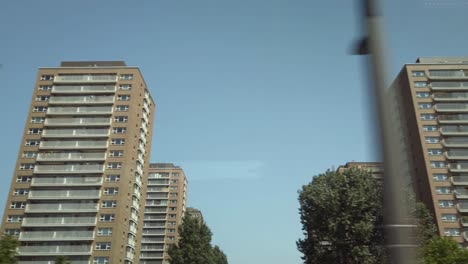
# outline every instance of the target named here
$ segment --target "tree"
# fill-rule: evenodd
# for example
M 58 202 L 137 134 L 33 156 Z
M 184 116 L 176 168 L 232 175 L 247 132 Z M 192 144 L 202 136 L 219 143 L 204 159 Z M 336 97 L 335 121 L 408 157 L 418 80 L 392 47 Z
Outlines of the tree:
M 319 263 L 327 263 L 348 264 L 357 263 L 362 264 L 385 263 L 385 253 L 383 245 L 383 234 L 376 230 L 383 225 L 382 202 L 383 198 L 380 186 L 369 172 L 351 168 L 341 173 L 328 171 L 313 178 L 312 182 L 304 186 L 299 193 L 300 211 L 300 216 L 305 238 L 297 241 L 298 250 L 303 254 L 304 263 L 310 264 Z
M 211 243 L 212 232 L 206 224 L 206 223 L 192 216 L 186 215 L 183 220 L 183 222 L 179 227 L 179 233 L 180 237 L 178 243 L 170 247 L 168 252 L 171 259 L 171 264 L 227 264 L 227 259 L 223 252 L 218 247 L 212 248 Z
M 55 261 L 55 264 L 71 264 L 71 263 L 67 257 L 62 256 L 58 256 Z
M 15 238 L 11 236 L 6 235 L 1 238 L 0 243 L 0 264 L 16 264 L 18 261 L 16 254 L 17 256 L 17 249 L 19 245 L 19 241 Z
M 442 238 L 438 237 L 434 237 L 423 246 L 423 264 L 464 264 L 468 263 L 468 251 L 459 247 L 458 243 L 454 240 L 450 238 L 446 237 Z

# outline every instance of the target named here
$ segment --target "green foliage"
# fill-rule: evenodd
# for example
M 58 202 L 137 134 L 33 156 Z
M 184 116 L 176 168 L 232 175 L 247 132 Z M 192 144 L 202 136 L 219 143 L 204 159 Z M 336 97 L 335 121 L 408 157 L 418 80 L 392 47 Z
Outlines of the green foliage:
M 0 241 L 0 264 L 16 264 L 18 261 L 16 256 L 17 254 L 17 249 L 19 245 L 19 241 L 15 238 L 11 236 L 3 236 Z
M 464 264 L 468 263 L 468 251 L 459 247 L 458 243 L 454 240 L 450 238 L 444 237 L 446 238 L 434 237 L 424 245 L 423 250 L 423 264 Z
M 67 257 L 62 256 L 58 256 L 55 261 L 55 264 L 71 264 L 71 263 Z
M 227 259 L 223 252 L 218 247 L 212 248 L 211 243 L 211 239 L 212 235 L 211 231 L 205 222 L 201 222 L 198 218 L 197 219 L 188 215 L 184 217 L 182 225 L 179 228 L 179 232 L 180 238 L 177 244 L 170 247 L 168 252 L 171 259 L 171 264 L 228 264 Z

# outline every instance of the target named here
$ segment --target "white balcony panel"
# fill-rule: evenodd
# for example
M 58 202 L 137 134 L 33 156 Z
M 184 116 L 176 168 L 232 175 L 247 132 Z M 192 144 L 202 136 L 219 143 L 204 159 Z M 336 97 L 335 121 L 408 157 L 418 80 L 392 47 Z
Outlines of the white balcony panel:
M 24 212 L 33 213 L 58 213 L 91 212 L 97 212 L 98 208 L 98 203 L 49 203 L 51 204 L 44 203 L 39 204 L 27 204 Z
M 56 126 L 66 127 L 67 126 L 110 126 L 112 121 L 111 118 L 103 117 L 99 117 L 97 118 L 46 118 L 44 125 L 49 127 Z
M 448 138 L 445 138 L 442 143 L 443 143 L 444 146 L 449 147 L 468 147 L 468 137 L 452 137 Z
M 448 166 L 450 171 L 453 172 L 468 172 L 468 163 L 464 162 L 463 163 L 459 162 L 461 163 L 453 163 Z
M 440 103 L 435 105 L 435 110 L 438 112 L 468 112 L 468 105 L 466 104 L 458 103 Z
M 57 227 L 64 226 L 96 226 L 96 217 L 25 217 L 22 222 L 22 226 L 27 227 L 40 227 L 59 226 Z
M 431 89 L 435 91 L 464 91 L 468 90 L 468 82 L 455 82 L 451 81 L 453 82 L 432 82 L 430 85 Z
M 62 105 L 71 104 L 69 105 L 78 104 L 113 104 L 114 100 L 115 100 L 114 96 L 95 96 L 91 95 L 93 96 L 56 96 L 50 97 L 49 101 L 49 105 L 59 104 Z
M 455 185 L 468 185 L 468 176 L 452 176 L 451 179 L 452 184 Z
M 74 165 L 36 165 L 34 168 L 34 173 L 51 174 L 58 173 L 62 174 L 63 173 L 74 173 L 72 174 L 80 173 L 78 174 L 87 173 L 103 173 L 104 171 L 104 165 L 99 164 L 87 165 L 78 164 Z
M 50 141 L 41 141 L 39 147 L 39 149 L 54 149 L 58 150 L 75 149 L 107 149 L 109 143 L 105 140 L 96 141 L 98 140 L 92 140 L 84 141 L 86 140 L 68 141 L 56 140 L 52 140 Z
M 113 75 L 84 75 L 80 74 L 82 75 L 63 75 L 55 76 L 54 81 L 54 83 L 113 83 L 117 82 L 117 75 L 111 74 Z
M 18 256 L 37 256 L 58 255 L 91 255 L 91 245 L 57 245 L 55 246 L 52 245 L 48 246 L 20 246 Z
M 31 199 L 46 200 L 50 199 L 54 200 L 73 199 L 100 199 L 100 190 L 30 190 L 28 198 Z
M 19 241 L 71 241 L 90 240 L 94 240 L 94 231 L 22 231 L 19 237 Z
M 465 135 L 468 136 L 468 126 L 458 126 L 454 125 L 450 126 L 451 125 L 448 125 L 440 127 L 440 132 L 442 135 L 446 135 L 448 136 L 450 135 L 461 136 Z
M 39 153 L 36 158 L 37 161 L 104 161 L 106 157 L 106 153 L 102 152 L 103 153 L 96 153 L 92 152 L 88 153 L 75 152 L 57 153 L 48 153 L 42 152 L 44 153 Z
M 92 85 L 78 86 L 67 85 L 65 86 L 53 86 L 51 92 L 54 94 L 68 94 L 91 93 L 95 94 L 104 93 L 115 93 L 116 91 L 116 86 L 114 85 Z
M 95 107 L 49 107 L 47 110 L 47 115 L 108 115 L 112 114 L 112 106 L 97 106 Z
M 31 186 L 36 186 L 34 187 L 43 186 L 98 186 L 102 185 L 102 177 L 64 177 L 60 176 L 58 177 L 34 177 L 31 182 Z

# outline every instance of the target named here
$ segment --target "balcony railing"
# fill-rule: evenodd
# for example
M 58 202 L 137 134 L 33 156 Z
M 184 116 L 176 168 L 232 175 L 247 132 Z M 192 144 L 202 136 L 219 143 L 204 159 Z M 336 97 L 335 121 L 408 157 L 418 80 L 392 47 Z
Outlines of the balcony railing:
M 454 92 L 452 93 L 434 93 L 433 96 L 434 101 L 468 101 L 468 93 L 462 92 Z M 468 87 L 466 87 L 467 88 L 468 90 Z
M 102 183 L 102 177 L 62 177 L 58 176 L 60 177 L 34 177 L 31 182 L 31 186 L 100 186 Z
M 456 198 L 461 199 L 468 199 L 468 190 L 466 189 L 457 189 L 459 188 L 455 189 L 454 193 L 455 193 Z
M 468 227 L 468 217 L 466 216 L 462 216 L 460 219 L 460 221 L 462 225 L 462 226 L 467 227 Z
M 55 240 L 60 241 L 66 241 L 87 240 L 94 240 L 94 231 L 22 231 L 19 237 L 19 241 L 51 241 Z
M 164 221 L 161 221 L 157 222 L 145 222 L 143 226 L 143 228 L 165 228 L 166 226 L 166 222 Z
M 468 82 L 433 82 L 429 85 L 431 86 L 432 90 L 437 91 L 459 91 L 468 90 Z
M 468 78 L 468 73 L 463 70 L 429 70 L 429 76 L 427 76 L 431 79 L 464 79 Z
M 22 260 L 18 261 L 18 264 L 55 264 L 56 262 L 54 257 L 52 260 Z M 92 264 L 87 260 L 73 260 L 72 259 L 71 264 Z
M 114 96 L 53 96 L 55 97 L 50 97 L 49 102 L 50 105 L 57 104 L 62 104 L 60 105 L 67 104 L 112 104 L 114 101 Z
M 453 126 L 448 125 L 450 126 L 442 126 L 440 127 L 440 131 L 442 135 L 468 135 L 468 126 L 464 126 L 460 125 L 461 126 L 451 125 Z
M 53 140 L 51 141 L 41 141 L 39 147 L 41 149 L 64 149 L 62 150 L 69 149 L 106 149 L 108 146 L 108 142 L 103 140 L 98 141 L 94 140 L 86 141 L 85 140 L 79 141 L 81 140 L 75 141 L 69 141 Z
M 108 137 L 109 135 L 109 129 L 105 128 L 103 129 L 46 129 L 42 132 L 42 136 L 45 138 L 85 138 L 90 137 L 88 138 L 103 137 Z
M 146 220 L 151 221 L 166 220 L 167 218 L 168 217 L 164 214 L 160 215 L 145 215 L 144 218 L 145 222 Z M 146 210 L 145 211 L 146 213 Z
M 117 75 L 58 75 L 60 76 L 55 76 L 54 81 L 54 83 L 85 83 L 89 82 L 104 83 L 113 83 L 117 81 Z
M 70 152 L 68 153 L 39 153 L 37 156 L 36 160 L 39 161 L 101 161 L 105 160 L 106 156 L 106 153 L 86 153 L 74 152 Z
M 468 176 L 452 176 L 451 179 L 452 184 L 455 185 L 468 185 Z
M 51 246 L 21 246 L 19 249 L 19 256 L 28 256 L 49 255 L 91 255 L 91 245 L 58 245 L 54 246 L 50 245 Z
M 445 154 L 448 159 L 452 159 L 455 160 L 459 159 L 463 160 L 468 159 L 468 149 L 454 149 L 447 151 Z
M 158 259 L 163 258 L 163 252 L 143 252 L 140 254 L 140 258 L 144 258 L 143 259 L 147 258 L 151 258 Z
M 115 93 L 116 89 L 116 85 L 93 85 L 91 86 L 53 86 L 51 92 L 57 94 L 66 94 L 85 93 Z
M 84 165 L 78 164 L 76 165 L 36 165 L 34 168 L 34 173 L 81 173 L 100 173 L 104 172 L 104 165 L 98 164 L 88 165 Z
M 111 118 L 104 118 L 100 117 L 102 118 L 46 118 L 45 123 L 44 121 L 45 126 L 99 126 L 110 126 L 111 122 Z
M 33 213 L 38 212 L 38 213 L 55 212 L 59 213 L 60 212 L 68 213 L 69 212 L 96 212 L 98 209 L 98 203 L 58 203 L 44 204 L 27 204 L 25 210 L 27 212 Z
M 468 137 L 451 137 L 449 138 L 445 138 L 443 141 L 443 145 L 447 147 L 468 147 Z
M 438 118 L 439 123 L 444 124 L 449 124 L 454 123 L 452 124 L 462 123 L 460 124 L 468 123 L 468 114 L 460 114 L 456 115 L 440 115 Z
M 468 163 L 466 162 L 463 163 L 459 162 L 461 163 L 452 163 L 448 165 L 450 171 L 455 172 L 468 172 Z
M 108 115 L 112 114 L 112 106 L 99 106 L 95 107 L 49 107 L 47 110 L 47 114 L 50 115 Z
M 100 190 L 30 190 L 28 198 L 31 199 L 52 199 L 56 200 L 65 199 L 99 199 L 100 195 Z
M 143 242 L 141 243 L 164 243 L 164 235 L 159 236 L 161 237 L 143 237 L 141 241 Z
M 435 105 L 435 110 L 438 112 L 468 112 L 468 105 L 464 104 L 450 103 L 439 103 Z
M 165 208 L 145 208 L 144 212 L 147 213 L 166 213 L 167 211 L 167 207 L 163 207 Z
M 96 217 L 25 217 L 22 222 L 22 226 L 31 227 L 38 226 L 36 227 L 49 226 L 92 226 L 96 225 Z
M 459 202 L 457 205 L 457 207 L 458 211 L 464 213 L 464 212 L 468 212 L 468 203 L 466 202 Z
M 163 251 L 164 249 L 164 245 L 162 244 L 158 244 L 154 245 L 144 245 L 141 247 L 141 251 Z

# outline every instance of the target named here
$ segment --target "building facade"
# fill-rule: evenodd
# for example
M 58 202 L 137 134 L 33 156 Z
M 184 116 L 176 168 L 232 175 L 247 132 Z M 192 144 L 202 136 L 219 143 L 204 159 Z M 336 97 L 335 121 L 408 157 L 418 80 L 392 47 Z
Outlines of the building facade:
M 364 170 L 371 172 L 373 178 L 378 179 L 376 180 L 382 181 L 383 179 L 383 164 L 380 162 L 356 162 L 352 161 L 354 162 L 348 162 L 344 165 L 341 165 L 337 168 L 336 172 L 341 173 L 350 168 L 356 168 Z
M 468 244 L 468 117 L 468 58 L 420 58 L 414 63 L 405 65 L 393 83 L 392 88 L 396 102 L 398 102 L 402 129 L 406 130 L 406 136 L 405 140 L 408 152 L 409 171 L 417 197 L 424 202 L 434 215 L 440 236 L 451 236 L 466 248 Z
M 181 168 L 170 163 L 155 163 L 150 165 L 148 173 L 146 203 L 144 213 L 143 234 L 141 242 L 141 249 L 140 264 L 164 264 L 169 263 L 169 258 L 167 251 L 171 245 L 178 242 L 178 227 L 181 223 L 186 210 L 187 190 L 187 180 L 183 170 Z
M 66 256 L 74 264 L 138 263 L 140 248 L 144 199 L 146 195 L 146 180 L 150 154 L 154 111 L 155 106 L 139 68 L 126 66 L 124 62 L 62 62 L 60 67 L 43 68 L 39 69 L 27 120 L 1 226 L 6 234 L 17 236 L 21 244 L 19 251 L 20 264 L 54 264 L 56 256 Z
M 187 211 L 187 214 L 194 218 L 199 219 L 200 223 L 203 223 L 204 219 L 203 218 L 202 212 L 198 209 L 190 207 L 188 207 L 186 211 Z

